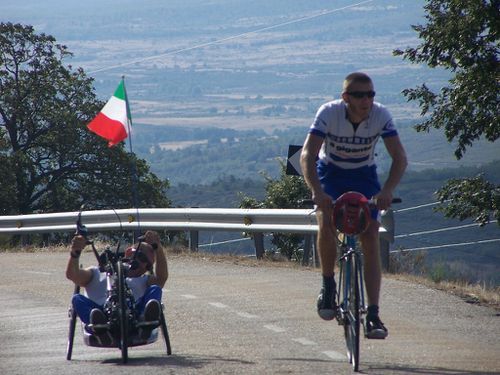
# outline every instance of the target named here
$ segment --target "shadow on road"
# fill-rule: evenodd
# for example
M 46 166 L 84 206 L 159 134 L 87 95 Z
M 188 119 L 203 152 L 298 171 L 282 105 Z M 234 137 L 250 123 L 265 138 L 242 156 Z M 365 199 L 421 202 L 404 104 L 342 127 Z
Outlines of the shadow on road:
M 421 367 L 399 366 L 390 365 L 384 366 L 366 366 L 369 368 L 365 368 L 361 362 L 360 374 L 365 374 L 376 373 L 382 371 L 387 371 L 391 374 L 402 374 L 414 374 L 437 375 L 491 375 L 498 374 L 498 371 L 477 371 L 465 370 L 449 369 L 437 367 Z
M 122 365 L 121 358 L 112 358 L 101 361 L 104 364 L 112 364 L 121 365 L 129 367 L 136 366 L 141 366 L 162 367 L 167 366 L 173 368 L 177 367 L 184 368 L 189 368 L 200 369 L 209 363 L 218 362 L 232 363 L 248 365 L 256 364 L 254 362 L 246 361 L 238 359 L 234 359 L 217 356 L 206 357 L 184 356 L 177 355 L 159 357 L 157 356 L 153 357 L 151 356 L 137 357 L 129 357 L 128 363 Z

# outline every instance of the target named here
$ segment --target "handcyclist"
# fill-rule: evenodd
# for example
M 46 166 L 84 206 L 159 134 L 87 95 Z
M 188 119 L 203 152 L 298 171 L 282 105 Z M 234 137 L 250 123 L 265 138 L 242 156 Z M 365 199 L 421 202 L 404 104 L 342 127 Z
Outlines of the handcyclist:
M 129 271 L 126 281 L 134 296 L 136 303 L 136 312 L 142 321 L 158 321 L 161 310 L 162 289 L 168 279 L 168 266 L 164 251 L 162 247 L 158 233 L 154 231 L 147 231 L 144 236 L 144 240 L 127 249 L 124 256 L 135 260 L 134 265 Z M 100 271 L 98 266 L 93 266 L 84 269 L 80 268 L 79 258 L 87 243 L 85 237 L 77 234 L 72 240 L 69 259 L 66 270 L 66 277 L 77 285 L 85 289 L 85 295 L 77 294 L 73 296 L 72 303 L 79 317 L 86 327 L 89 323 L 93 326 L 105 324 L 107 320 L 103 308 L 107 295 L 106 273 Z M 102 340 L 111 340 L 109 333 L 101 330 L 90 330 L 90 333 L 94 333 Z M 145 340 L 151 333 L 152 326 L 145 325 L 140 334 Z
M 332 218 L 332 201 L 347 191 L 357 191 L 369 198 L 376 197 L 377 209 L 372 210 L 368 228 L 360 235 L 365 261 L 364 276 L 368 302 L 368 309 L 366 321 L 367 338 L 385 338 L 389 333 L 379 317 L 379 298 L 381 283 L 381 268 L 379 250 L 379 210 L 384 210 L 389 207 L 393 197 L 393 192 L 403 175 L 407 165 L 407 158 L 391 116 L 385 107 L 374 101 L 375 94 L 373 82 L 366 73 L 354 72 L 345 77 L 341 98 L 324 104 L 320 107 L 306 137 L 301 156 L 301 166 L 305 180 L 312 193 L 312 198 L 317 206 L 318 233 L 317 244 L 320 259 L 323 282 L 317 302 L 317 311 L 322 319 L 329 320 L 335 318 L 336 304 L 335 298 L 336 286 L 334 278 L 334 267 L 336 260 L 336 240 Z M 378 179 L 374 157 L 376 143 L 381 136 L 386 149 L 392 161 L 387 180 L 381 187 Z

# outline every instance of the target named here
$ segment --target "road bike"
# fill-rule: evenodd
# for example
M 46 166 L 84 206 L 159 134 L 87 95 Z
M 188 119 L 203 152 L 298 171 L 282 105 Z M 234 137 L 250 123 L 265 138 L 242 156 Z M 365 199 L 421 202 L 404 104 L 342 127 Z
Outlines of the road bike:
M 360 345 L 361 327 L 363 326 L 365 338 L 367 334 L 364 322 L 364 317 L 368 311 L 365 302 L 365 296 L 363 272 L 363 255 L 358 243 L 358 236 L 362 231 L 357 232 L 353 231 L 346 231 L 342 232 L 337 224 L 335 229 L 337 236 L 337 242 L 339 251 L 339 255 L 337 259 L 338 273 L 338 284 L 336 294 L 336 301 L 337 309 L 335 317 L 339 325 L 343 326 L 348 359 L 351 364 L 354 371 L 359 371 L 360 355 Z M 362 194 L 355 192 L 347 192 L 355 199 L 350 203 L 357 208 L 364 205 L 365 212 L 368 214 L 370 208 L 376 208 L 376 199 L 367 200 Z M 401 198 L 394 198 L 391 203 L 401 203 Z M 337 201 L 333 201 L 334 212 Z M 369 223 L 365 222 L 365 229 Z M 305 201 L 309 203 L 314 203 L 311 201 Z
M 140 321 L 135 310 L 135 302 L 134 297 L 126 282 L 127 273 L 135 266 L 136 259 L 132 258 L 126 258 L 124 252 L 120 251 L 120 242 L 113 251 L 109 246 L 99 254 L 93 241 L 87 240 L 90 245 L 99 265 L 99 271 L 106 273 L 107 285 L 107 298 L 103 308 L 107 319 L 106 323 L 93 326 L 89 323 L 86 327 L 82 322 L 83 341 L 87 346 L 100 347 L 115 347 L 120 349 L 123 364 L 128 361 L 128 348 L 152 343 L 158 340 L 158 327 L 160 327 L 166 344 L 167 356 L 172 353 L 168 331 L 164 313 L 164 305 L 161 304 L 159 321 L 148 322 Z M 70 319 L 66 358 L 71 361 L 77 320 L 77 314 L 73 305 L 71 303 L 68 313 Z M 81 210 L 77 220 L 77 233 L 87 238 L 87 229 L 81 222 Z M 93 333 L 94 329 L 104 330 L 110 341 L 104 342 L 97 335 Z M 146 328 L 150 333 L 147 337 L 143 337 L 140 333 Z M 75 284 L 74 294 L 80 294 L 80 287 Z M 139 248 L 141 241 L 141 237 L 139 237 Z

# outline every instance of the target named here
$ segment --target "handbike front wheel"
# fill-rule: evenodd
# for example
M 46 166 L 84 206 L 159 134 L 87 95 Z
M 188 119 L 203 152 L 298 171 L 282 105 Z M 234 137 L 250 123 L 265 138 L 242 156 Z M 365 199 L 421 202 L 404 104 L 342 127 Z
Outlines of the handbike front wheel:
M 125 273 L 124 271 L 122 262 L 118 260 L 117 265 L 117 275 L 119 303 L 119 313 L 120 335 L 120 346 L 122 357 L 122 362 L 127 364 L 128 358 L 128 309 L 126 299 Z

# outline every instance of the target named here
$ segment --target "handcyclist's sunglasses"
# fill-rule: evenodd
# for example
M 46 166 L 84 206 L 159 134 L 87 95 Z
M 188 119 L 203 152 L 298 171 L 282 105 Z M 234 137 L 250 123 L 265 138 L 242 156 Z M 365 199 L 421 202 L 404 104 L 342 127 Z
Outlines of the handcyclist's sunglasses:
M 347 94 L 357 99 L 360 99 L 364 97 L 371 98 L 375 98 L 373 97 L 377 94 L 376 93 L 375 91 L 354 91 L 350 92 L 347 92 Z

